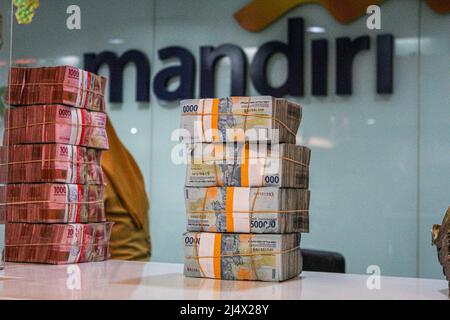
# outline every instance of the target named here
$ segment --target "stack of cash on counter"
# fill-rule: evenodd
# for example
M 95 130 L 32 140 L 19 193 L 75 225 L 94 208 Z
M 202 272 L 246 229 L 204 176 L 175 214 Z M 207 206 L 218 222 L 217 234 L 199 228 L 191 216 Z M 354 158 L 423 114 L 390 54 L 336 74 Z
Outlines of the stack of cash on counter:
M 109 240 L 113 224 L 106 222 L 103 202 L 104 186 L 103 174 L 100 163 L 102 151 L 108 149 L 108 138 L 106 133 L 105 94 L 106 78 L 72 67 L 48 67 L 46 68 L 12 68 L 10 72 L 10 81 L 5 100 L 11 107 L 5 111 L 5 128 L 3 145 L 0 149 L 0 216 L 6 219 L 6 244 L 5 255 L 6 261 L 58 264 L 99 261 L 109 258 Z
M 300 234 L 309 232 L 309 174 L 310 152 L 308 148 L 295 145 L 296 136 L 301 120 L 302 110 L 300 106 L 283 99 L 268 97 L 243 97 L 237 98 L 191 100 L 182 101 L 181 141 L 186 144 L 188 157 L 185 196 L 188 232 L 184 234 L 185 258 L 185 276 L 204 277 L 229 280 L 283 281 L 298 276 L 302 270 L 302 258 L 300 250 Z
M 434 225 L 432 229 L 432 240 L 433 244 L 437 247 L 439 263 L 442 265 L 444 274 L 449 283 L 449 297 L 450 295 L 450 208 L 448 208 L 447 212 L 441 225 Z

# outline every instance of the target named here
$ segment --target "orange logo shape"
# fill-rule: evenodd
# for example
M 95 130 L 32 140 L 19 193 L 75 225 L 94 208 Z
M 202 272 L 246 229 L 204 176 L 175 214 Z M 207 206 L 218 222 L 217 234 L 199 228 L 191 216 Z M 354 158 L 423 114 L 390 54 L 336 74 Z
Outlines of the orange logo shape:
M 319 4 L 326 8 L 335 19 L 341 23 L 349 23 L 366 14 L 367 7 L 371 5 L 377 5 L 383 3 L 385 0 L 295 0 L 254 0 L 233 15 L 243 29 L 253 32 L 257 32 L 262 30 L 270 25 L 289 11 L 299 6 L 307 4 Z M 429 6 L 438 13 L 444 14 L 450 12 L 450 0 L 426 0 Z

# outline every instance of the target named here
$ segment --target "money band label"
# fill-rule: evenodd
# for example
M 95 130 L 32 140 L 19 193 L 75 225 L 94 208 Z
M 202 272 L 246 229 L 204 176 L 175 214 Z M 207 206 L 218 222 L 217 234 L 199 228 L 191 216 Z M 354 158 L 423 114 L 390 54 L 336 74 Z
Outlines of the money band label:
M 88 121 L 86 119 L 86 113 L 81 110 L 78 111 L 80 111 L 81 119 L 81 125 L 80 136 L 78 141 L 81 143 L 83 141 L 85 141 L 86 128 L 85 125 Z
M 213 142 L 218 142 L 219 140 L 218 124 L 219 120 L 219 115 L 218 117 L 219 109 L 219 101 L 218 99 L 214 99 L 212 103 L 212 118 L 211 120 L 212 124 L 211 126 L 213 130 Z
M 242 233 L 246 233 L 250 232 L 250 188 L 234 188 L 234 196 L 233 211 L 237 213 L 234 215 L 232 220 L 233 226 L 233 232 Z M 227 231 L 230 232 L 228 228 L 227 227 Z
M 69 227 L 67 231 L 66 229 L 67 234 L 70 234 L 70 230 L 73 230 L 73 235 L 71 236 L 65 236 L 66 239 L 68 237 L 71 248 L 68 259 L 68 263 L 70 264 L 75 263 L 78 261 L 79 255 L 79 248 L 77 248 L 77 239 L 81 239 L 80 234 L 79 225 L 69 225 Z
M 234 205 L 233 207 L 234 198 L 234 194 L 235 188 L 233 187 L 229 187 L 226 191 L 226 226 L 227 232 L 234 232 L 234 217 L 233 213 Z
M 82 187 L 81 185 L 77 185 L 77 196 L 76 210 L 77 214 L 76 215 L 76 220 L 74 221 L 81 221 L 81 198 L 80 200 L 82 193 Z
M 86 241 L 87 237 L 87 227 L 86 225 L 82 225 L 83 234 L 82 239 L 79 250 L 80 250 L 79 255 L 77 259 L 77 262 L 84 261 L 85 258 L 86 246 L 83 244 L 90 243 Z
M 215 278 L 221 278 L 221 245 L 222 239 L 221 234 L 217 233 L 215 234 L 214 245 L 214 272 Z
M 248 187 L 249 185 L 249 147 L 247 143 L 241 152 L 243 153 L 241 159 L 243 159 L 243 163 L 241 165 L 241 186 L 244 187 Z
M 72 162 L 68 161 L 67 164 L 67 175 L 69 182 L 71 182 L 75 181 L 75 177 L 76 175 L 75 171 L 76 171 L 75 165 L 75 161 Z M 75 149 L 70 146 L 71 147 L 67 147 L 69 155 L 69 159 L 75 159 L 74 157 L 75 153 Z M 45 155 L 43 152 L 43 160 L 45 156 Z
M 207 257 L 205 258 L 198 259 L 204 277 L 213 278 L 220 278 L 221 273 L 220 266 L 221 242 L 221 234 L 207 233 L 203 233 L 199 235 L 198 249 L 198 253 L 199 257 Z
M 79 94 L 80 90 L 78 89 L 77 90 L 77 95 L 75 104 L 78 106 L 79 105 L 81 105 L 81 95 Z M 80 76 L 78 78 L 78 83 L 77 87 L 80 88 L 82 88 L 82 80 Z M 66 71 L 68 72 L 71 70 Z
M 73 166 L 73 170 L 71 170 L 72 175 L 73 173 L 72 179 L 73 183 L 76 183 L 81 175 L 78 171 L 77 162 L 78 161 L 74 161 L 72 162 Z M 70 149 L 72 153 L 72 158 L 70 159 L 78 159 L 78 150 L 76 146 L 70 146 L 69 149 Z M 70 166 L 70 161 L 69 163 L 69 168 Z
M 210 136 L 212 127 L 213 127 L 212 116 L 211 117 L 212 111 L 212 101 L 210 100 L 200 100 L 200 104 L 203 106 L 202 109 L 201 117 L 202 125 L 202 139 L 204 139 L 208 141 L 212 141 L 212 137 Z
M 84 93 L 86 96 L 85 101 L 84 108 L 87 108 L 89 100 L 89 96 L 90 94 L 89 92 L 91 88 L 90 86 L 91 84 L 91 74 L 89 73 L 87 73 L 87 89 Z
M 65 205 L 67 214 L 67 221 L 71 222 L 76 221 L 76 205 L 70 205 L 71 201 L 72 202 L 78 201 L 78 189 L 76 185 L 68 185 L 66 186 L 67 198 L 66 203 Z

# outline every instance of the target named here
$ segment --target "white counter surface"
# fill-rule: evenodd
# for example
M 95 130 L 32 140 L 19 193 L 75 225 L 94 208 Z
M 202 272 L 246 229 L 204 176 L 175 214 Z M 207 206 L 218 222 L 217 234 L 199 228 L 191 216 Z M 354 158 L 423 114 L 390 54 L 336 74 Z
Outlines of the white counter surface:
M 371 290 L 367 288 L 368 275 L 339 274 L 304 272 L 299 278 L 281 283 L 247 282 L 241 281 L 222 281 L 207 279 L 186 278 L 182 275 L 183 266 L 179 264 L 129 262 L 117 261 L 106 261 L 108 262 L 63 266 L 34 265 L 20 264 L 7 264 L 6 269 L 0 272 L 0 299 L 190 299 L 246 299 L 250 300 L 275 299 L 448 299 L 448 283 L 443 280 L 389 277 L 381 277 L 380 290 Z

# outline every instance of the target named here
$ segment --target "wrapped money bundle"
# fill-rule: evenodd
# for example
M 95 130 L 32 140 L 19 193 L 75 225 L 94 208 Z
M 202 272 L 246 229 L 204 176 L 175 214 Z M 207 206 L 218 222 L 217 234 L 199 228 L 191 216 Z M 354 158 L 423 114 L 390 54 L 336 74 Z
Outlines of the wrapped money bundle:
M 303 111 L 299 105 L 286 100 L 269 97 L 232 97 L 234 98 L 189 100 L 181 101 L 182 114 L 181 119 L 181 134 L 180 139 L 183 143 L 214 142 L 259 142 L 264 141 L 272 143 L 295 143 L 297 131 L 300 125 Z
M 185 144 L 187 155 L 185 198 L 188 232 L 184 235 L 185 257 L 185 276 L 232 280 L 283 281 L 298 276 L 302 270 L 302 257 L 300 251 L 300 234 L 309 232 L 309 168 L 311 152 L 307 147 L 295 146 L 296 136 L 302 117 L 302 107 L 286 100 L 269 97 L 234 97 L 221 99 L 186 100 L 181 102 L 182 115 L 181 120 L 180 141 Z
M 450 294 L 450 206 L 447 211 L 443 221 L 441 225 L 433 225 L 432 232 L 432 243 L 437 247 L 438 257 L 440 264 L 442 265 L 444 274 L 449 282 L 449 296 Z
M 63 66 L 44 68 L 11 68 L 10 79 L 5 97 L 7 103 L 12 107 L 5 111 L 3 142 L 5 146 L 0 148 L 0 183 L 6 185 L 0 187 L 0 213 L 7 221 L 7 239 L 6 260 L 13 262 L 26 262 L 60 264 L 103 260 L 109 258 L 109 238 L 112 224 L 106 223 L 104 205 L 104 180 L 100 162 L 102 151 L 109 147 L 106 131 L 105 97 L 106 79 L 76 68 Z
M 194 188 L 186 187 L 185 194 L 187 217 L 187 231 L 225 232 L 230 233 L 234 232 L 241 233 L 270 233 L 274 234 L 285 233 L 309 233 L 309 211 L 310 191 L 301 189 L 282 189 L 274 187 L 255 188 L 237 187 L 222 187 Z
M 96 149 L 89 149 L 77 146 L 61 144 L 33 144 L 31 145 L 15 145 L 4 147 L 0 147 L 0 184 L 15 183 L 34 183 L 55 182 L 73 184 L 103 184 L 104 180 L 102 170 L 100 165 L 101 155 L 101 151 Z
M 6 215 L 8 222 L 41 223 L 75 223 L 104 222 L 105 218 L 104 205 L 103 200 L 104 186 L 98 185 L 49 184 L 9 184 L 5 186 L 0 186 L 0 212 Z
M 227 186 L 244 187 L 257 187 L 274 186 L 284 188 L 292 188 L 309 189 L 309 174 L 310 148 L 288 144 L 271 145 L 261 144 L 221 144 L 213 144 L 193 144 L 189 149 L 190 161 L 187 166 L 186 186 L 193 187 Z
M 100 149 L 108 149 L 108 140 L 105 127 L 107 118 L 105 113 L 97 112 L 93 112 L 81 109 L 77 109 L 61 105 L 37 105 L 11 109 L 7 109 L 5 113 L 5 122 L 4 145 L 40 143 L 57 143 L 68 144 Z
M 60 66 L 58 67 L 28 68 L 11 68 L 8 91 L 5 95 L 6 103 L 14 106 L 18 105 L 22 106 L 26 105 L 47 104 L 62 104 L 73 107 L 105 112 L 105 99 L 104 99 L 106 84 L 105 78 L 83 70 L 68 66 Z
M 6 227 L 6 247 L 5 254 L 7 261 L 14 262 L 56 264 L 68 264 L 86 262 L 93 262 L 106 260 L 110 257 L 109 244 L 112 226 L 112 223 L 105 223 L 81 224 L 34 224 L 8 223 Z
M 283 234 L 279 235 L 267 234 L 260 234 L 256 235 L 248 234 L 195 233 L 184 233 L 185 262 L 184 275 L 192 277 L 202 277 L 229 280 L 283 281 L 297 276 L 302 271 L 302 256 L 299 248 L 300 242 L 300 234 Z

